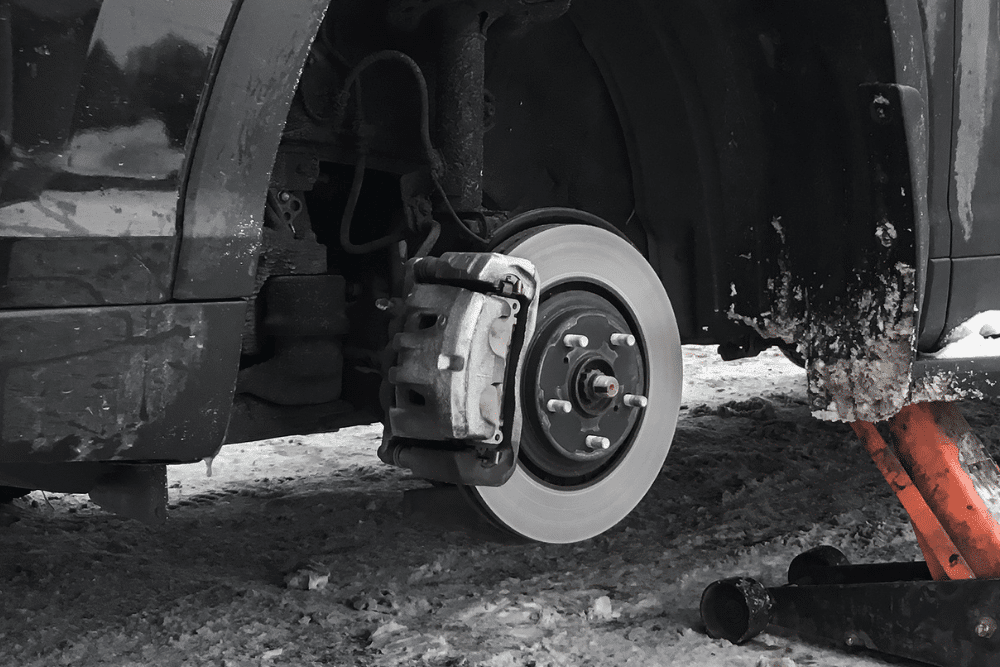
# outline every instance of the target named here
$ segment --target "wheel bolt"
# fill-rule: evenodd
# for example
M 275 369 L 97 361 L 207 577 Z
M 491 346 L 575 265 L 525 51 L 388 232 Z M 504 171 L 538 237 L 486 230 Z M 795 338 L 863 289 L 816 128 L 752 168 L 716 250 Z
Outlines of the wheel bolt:
M 610 448 L 611 443 L 609 439 L 605 437 L 593 435 L 588 435 L 585 440 L 585 443 L 588 448 L 594 450 L 600 449 L 605 450 Z
M 557 399 L 550 399 L 546 405 L 547 410 L 553 413 L 560 412 L 568 414 L 572 411 L 572 403 L 569 401 Z
M 610 338 L 610 342 L 612 346 L 624 346 L 631 347 L 635 345 L 636 341 L 635 336 L 627 333 L 613 333 Z
M 566 334 L 563 339 L 563 342 L 566 347 L 573 348 L 586 348 L 589 344 L 589 340 L 585 335 L 573 334 Z
M 643 395 L 625 394 L 623 397 L 623 402 L 626 406 L 636 408 L 645 408 L 648 404 L 648 399 Z
M 593 378 L 591 386 L 594 393 L 600 396 L 614 397 L 618 394 L 620 385 L 615 377 L 607 375 L 601 374 Z

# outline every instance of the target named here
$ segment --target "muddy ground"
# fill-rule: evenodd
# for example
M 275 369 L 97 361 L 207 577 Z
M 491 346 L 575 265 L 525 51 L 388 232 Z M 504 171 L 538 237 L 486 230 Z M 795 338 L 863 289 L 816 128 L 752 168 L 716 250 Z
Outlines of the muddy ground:
M 767 633 L 740 647 L 706 637 L 696 612 L 701 592 L 712 580 L 737 574 L 751 575 L 769 584 L 783 584 L 787 562 L 802 550 L 820 544 L 835 544 L 855 562 L 917 559 L 919 552 L 904 513 L 847 426 L 812 420 L 805 403 L 804 373 L 772 350 L 755 359 L 721 363 L 711 348 L 687 347 L 685 406 L 670 456 L 652 490 L 631 516 L 606 534 L 576 545 L 501 544 L 404 514 L 404 492 L 428 486 L 376 461 L 379 429 L 367 426 L 324 437 L 295 438 L 225 448 L 206 478 L 204 463 L 171 470 L 171 512 L 166 526 L 150 527 L 107 515 L 80 496 L 34 493 L 0 511 L 0 666 L 184 666 L 375 665 L 494 666 L 595 665 L 814 666 L 913 665 Z M 966 404 L 965 414 L 991 449 L 998 440 L 995 424 L 1000 405 Z

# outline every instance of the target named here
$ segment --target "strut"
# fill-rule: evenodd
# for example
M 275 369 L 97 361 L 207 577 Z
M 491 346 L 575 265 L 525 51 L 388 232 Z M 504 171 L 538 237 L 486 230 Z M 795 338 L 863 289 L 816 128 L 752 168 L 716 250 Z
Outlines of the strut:
M 925 562 L 853 565 L 835 547 L 821 546 L 803 553 L 790 563 L 787 586 L 767 588 L 753 579 L 738 577 L 714 582 L 703 593 L 700 613 L 710 635 L 743 644 L 771 625 L 851 647 L 865 648 L 946 667 L 976 667 L 996 664 L 1000 658 L 1000 636 L 997 632 L 1000 615 L 1000 471 L 953 403 L 909 404 L 887 422 L 889 443 L 872 422 L 853 422 L 854 430 L 908 514 Z

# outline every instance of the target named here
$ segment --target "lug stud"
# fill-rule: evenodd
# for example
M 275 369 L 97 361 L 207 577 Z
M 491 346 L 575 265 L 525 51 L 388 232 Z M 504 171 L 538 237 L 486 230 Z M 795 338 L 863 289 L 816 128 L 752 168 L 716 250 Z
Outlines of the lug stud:
M 589 344 L 589 340 L 585 335 L 575 334 L 566 334 L 563 339 L 563 342 L 566 347 L 573 348 L 586 348 Z
M 548 411 L 553 413 L 560 412 L 568 414 L 572 411 L 572 403 L 569 401 L 557 399 L 551 399 L 545 404 Z
M 633 347 L 636 342 L 635 335 L 624 333 L 613 333 L 610 338 L 610 342 L 612 346 L 622 346 Z
M 585 443 L 588 448 L 592 450 L 596 450 L 598 449 L 605 450 L 610 448 L 611 444 L 610 440 L 605 437 L 593 435 L 588 435 L 585 440 Z
M 623 397 L 623 402 L 626 406 L 636 408 L 645 408 L 648 404 L 648 399 L 643 395 L 625 394 Z

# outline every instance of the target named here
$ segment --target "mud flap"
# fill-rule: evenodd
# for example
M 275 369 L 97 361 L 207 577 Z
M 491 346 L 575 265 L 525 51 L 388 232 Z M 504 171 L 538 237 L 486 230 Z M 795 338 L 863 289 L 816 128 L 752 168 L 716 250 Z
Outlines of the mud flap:
M 903 85 L 874 83 L 858 87 L 853 117 L 858 121 L 858 145 L 851 155 L 851 163 L 861 177 L 852 196 L 853 208 L 834 223 L 837 228 L 820 227 L 801 217 L 788 219 L 779 214 L 757 232 L 756 246 L 746 248 L 767 276 L 762 285 L 744 282 L 750 277 L 734 276 L 729 318 L 749 325 L 763 340 L 797 345 L 799 354 L 807 358 L 808 388 L 813 415 L 822 419 L 852 422 L 860 420 L 874 422 L 888 419 L 913 399 L 911 389 L 916 346 L 918 288 L 925 262 L 918 245 L 917 224 L 926 214 L 926 202 L 921 198 L 919 177 L 927 165 L 920 148 L 926 140 L 920 91 Z
M 132 464 L 110 466 L 111 470 L 100 478 L 90 492 L 90 499 L 103 509 L 125 517 L 135 519 L 148 524 L 160 524 L 166 520 L 167 491 L 166 465 L 146 465 Z

